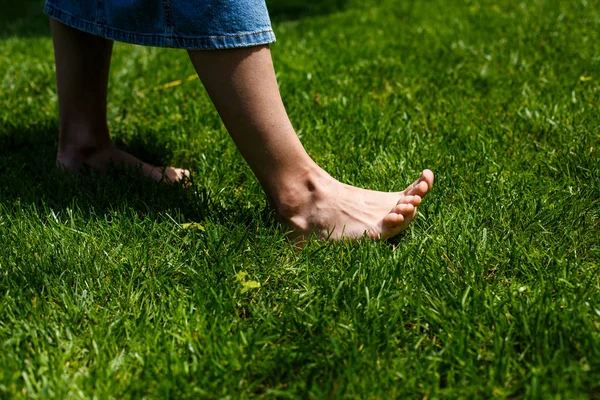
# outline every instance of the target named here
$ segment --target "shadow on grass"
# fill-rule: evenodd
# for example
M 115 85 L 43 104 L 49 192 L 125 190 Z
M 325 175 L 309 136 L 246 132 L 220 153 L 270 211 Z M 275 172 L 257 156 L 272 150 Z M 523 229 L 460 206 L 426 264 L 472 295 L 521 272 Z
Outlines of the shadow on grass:
M 31 37 L 50 36 L 50 30 L 48 18 L 43 12 L 44 0 L 21 0 L 19 1 L 5 1 L 0 12 L 0 38 L 13 36 L 22 37 Z
M 55 163 L 58 128 L 55 123 L 30 127 L 7 127 L 0 125 L 0 209 L 12 214 L 32 210 L 43 219 L 52 212 L 64 215 L 69 209 L 74 210 L 85 219 L 111 218 L 115 212 L 128 217 L 134 216 L 156 220 L 174 219 L 178 222 L 200 222 L 208 220 L 212 223 L 235 228 L 259 225 L 276 230 L 280 227 L 270 209 L 256 203 L 250 207 L 239 207 L 239 201 L 231 196 L 212 193 L 192 182 L 188 187 L 180 184 L 159 184 L 148 178 L 143 177 L 138 170 L 124 170 L 114 168 L 103 174 L 91 172 L 84 175 L 72 175 L 57 169 Z M 120 148 L 142 159 L 161 164 L 171 157 L 165 149 L 156 147 L 144 148 L 141 141 L 128 142 L 129 146 L 121 142 Z M 406 237 L 402 234 L 385 241 L 391 246 L 400 246 Z
M 236 207 L 233 199 L 225 200 L 211 194 L 204 188 L 198 187 L 193 181 L 189 187 L 184 187 L 180 184 L 158 184 L 150 179 L 142 176 L 135 170 L 113 169 L 104 174 L 91 172 L 85 175 L 73 176 L 55 168 L 57 126 L 46 125 L 26 128 L 12 128 L 0 127 L 0 204 L 10 210 L 15 208 L 28 209 L 34 207 L 41 212 L 50 209 L 55 211 L 77 208 L 85 218 L 102 217 L 115 211 L 128 213 L 132 212 L 143 218 L 169 218 L 166 214 L 177 219 L 187 221 L 201 221 L 210 216 L 210 221 L 226 225 L 233 224 L 245 225 L 259 213 L 264 213 L 260 206 L 242 209 Z M 168 156 L 164 151 L 160 154 L 149 152 L 140 155 L 134 150 L 127 147 L 123 149 L 139 157 L 149 154 L 152 160 L 163 160 Z
M 9 1 L 2 5 L 2 10 L 0 13 L 0 38 L 13 36 L 20 37 L 29 37 L 50 36 L 50 30 L 47 16 L 43 12 L 44 0 L 21 0 L 19 1 Z M 267 0 L 267 4 L 271 18 L 275 22 L 290 20 L 296 20 L 305 17 L 320 15 L 324 15 L 342 10 L 345 6 L 348 0 Z
M 289 20 L 297 20 L 306 17 L 324 15 L 343 10 L 349 0 L 266 0 L 267 5 L 271 19 L 275 22 L 279 22 Z

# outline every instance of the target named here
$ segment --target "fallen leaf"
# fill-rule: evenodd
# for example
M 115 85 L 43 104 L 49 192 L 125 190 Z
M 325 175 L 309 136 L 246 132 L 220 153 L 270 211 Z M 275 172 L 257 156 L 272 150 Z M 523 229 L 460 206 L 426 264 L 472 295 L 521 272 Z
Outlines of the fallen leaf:
M 250 281 L 246 281 L 242 282 L 242 284 L 243 288 L 241 292 L 244 293 L 248 291 L 254 289 L 259 288 L 262 286 L 261 285 L 258 281 L 248 280 Z
M 205 231 L 205 229 L 202 225 L 198 223 L 193 222 L 191 223 L 187 223 L 181 224 L 182 229 L 190 230 L 194 229 L 202 231 Z

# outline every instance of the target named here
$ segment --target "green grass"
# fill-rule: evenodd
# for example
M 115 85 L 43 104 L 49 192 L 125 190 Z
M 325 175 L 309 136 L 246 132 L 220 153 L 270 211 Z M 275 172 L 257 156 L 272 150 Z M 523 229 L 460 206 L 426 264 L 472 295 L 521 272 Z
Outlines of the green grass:
M 155 87 L 194 74 L 184 51 L 116 45 L 112 67 L 108 115 L 114 138 L 121 147 L 154 162 L 177 164 L 194 170 L 191 188 L 160 186 L 134 175 L 67 176 L 53 167 L 57 141 L 57 106 L 51 38 L 38 1 L 10 3 L 0 26 L 0 397 L 151 398 L 599 398 L 600 390 L 600 3 L 596 0 L 340 1 L 328 2 L 271 1 L 278 41 L 272 48 L 282 93 L 293 123 L 311 155 L 334 176 L 348 183 L 384 190 L 402 190 L 425 167 L 436 172 L 436 187 L 420 208 L 420 216 L 405 235 L 389 243 L 311 243 L 298 253 L 283 237 L 268 210 L 262 191 L 230 140 L 200 83 L 196 80 L 163 90 Z

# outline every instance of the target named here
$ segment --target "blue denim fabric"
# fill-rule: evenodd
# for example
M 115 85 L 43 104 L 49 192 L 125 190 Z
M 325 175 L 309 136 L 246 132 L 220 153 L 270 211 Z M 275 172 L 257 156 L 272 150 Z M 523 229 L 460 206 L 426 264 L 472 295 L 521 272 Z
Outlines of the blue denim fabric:
M 142 45 L 191 49 L 219 49 L 243 47 L 272 43 L 275 39 L 264 0 L 95 0 L 91 1 L 71 0 L 46 0 L 44 12 L 52 18 L 77 29 L 109 39 Z

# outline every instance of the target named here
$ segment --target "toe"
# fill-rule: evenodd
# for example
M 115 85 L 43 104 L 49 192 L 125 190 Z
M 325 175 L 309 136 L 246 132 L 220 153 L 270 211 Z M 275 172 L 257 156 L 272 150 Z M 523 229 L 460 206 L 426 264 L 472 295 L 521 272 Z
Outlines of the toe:
M 416 218 L 417 214 L 417 208 L 415 207 L 412 212 L 408 213 L 410 214 L 405 214 L 404 216 L 405 222 L 406 220 L 408 224 L 409 223 L 411 222 Z
M 190 174 L 189 170 L 185 169 L 178 168 L 168 167 L 165 172 L 165 177 L 171 182 L 176 182 L 182 179 L 187 178 L 191 175 Z
M 417 206 L 421 203 L 422 198 L 420 196 L 416 195 L 409 195 L 407 196 L 403 196 L 399 199 L 397 204 L 410 204 L 416 207 Z
M 385 216 L 383 220 L 383 224 L 384 230 L 393 228 L 397 226 L 403 222 L 405 218 L 404 218 L 403 214 L 399 213 L 396 213 L 392 212 Z
M 420 178 L 403 191 L 403 195 L 417 195 L 423 198 L 431 189 L 433 184 L 434 178 L 433 171 L 426 169 L 422 173 Z
M 412 204 L 399 204 L 394 208 L 393 212 L 397 214 L 407 215 L 413 212 L 415 208 Z
M 410 204 L 398 204 L 392 212 L 385 216 L 382 222 L 380 238 L 389 238 L 397 235 L 407 228 L 417 215 L 417 208 Z
M 413 195 L 415 196 L 409 196 L 411 197 L 408 201 L 408 203 L 414 205 L 412 206 L 416 207 L 421 204 L 422 198 L 422 197 L 418 195 Z
M 189 178 L 190 176 L 190 171 L 186 169 L 177 169 L 177 176 L 178 180 L 181 179 L 185 178 Z
M 428 169 L 427 169 L 422 172 L 421 179 L 423 179 L 421 180 L 427 184 L 427 188 L 426 189 L 428 193 L 431 189 L 432 189 L 434 181 L 434 175 L 432 171 Z
M 391 212 L 383 218 L 381 226 L 381 232 L 378 238 L 386 239 L 397 235 L 406 229 L 408 223 L 404 215 L 400 213 Z

